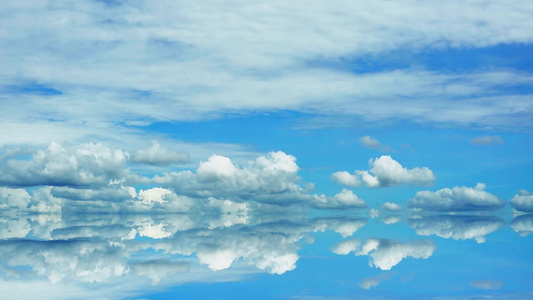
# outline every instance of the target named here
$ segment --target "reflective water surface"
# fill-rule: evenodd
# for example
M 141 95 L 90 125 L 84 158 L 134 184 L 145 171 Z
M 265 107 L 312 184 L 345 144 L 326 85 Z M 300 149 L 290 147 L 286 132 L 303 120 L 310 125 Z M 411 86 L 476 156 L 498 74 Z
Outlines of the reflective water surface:
M 134 215 L 69 215 L 36 214 L 32 215 L 1 215 L 0 220 L 0 294 L 7 299 L 189 299 L 193 298 L 224 299 L 334 299 L 487 298 L 522 299 L 533 298 L 533 256 L 531 252 L 533 244 L 533 214 L 505 217 L 490 215 L 388 215 L 372 218 L 362 215 L 260 215 L 254 216 L 230 214 L 195 216 L 186 214 Z

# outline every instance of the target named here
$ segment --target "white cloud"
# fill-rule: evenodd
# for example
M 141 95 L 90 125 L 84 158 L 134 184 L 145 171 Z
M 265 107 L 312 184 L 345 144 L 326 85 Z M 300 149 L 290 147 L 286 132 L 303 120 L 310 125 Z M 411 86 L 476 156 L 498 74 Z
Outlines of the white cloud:
M 364 289 L 368 289 L 367 290 L 375 287 L 379 285 L 382 281 L 387 280 L 389 280 L 391 276 L 390 274 L 382 274 L 379 276 L 377 276 L 365 278 L 364 279 L 360 281 L 359 286 Z
M 533 9 L 528 1 L 515 1 L 511 4 L 454 1 L 443 3 L 422 3 L 412 0 L 394 2 L 380 1 L 344 1 L 335 5 L 324 5 L 323 1 L 309 2 L 303 10 L 300 3 L 278 1 L 266 3 L 235 2 L 232 6 L 211 2 L 203 3 L 166 1 L 155 3 L 149 1 L 127 2 L 104 8 L 99 1 L 82 1 L 72 5 L 60 3 L 46 6 L 38 1 L 26 1 L 24 5 L 0 4 L 6 13 L 1 26 L 7 30 L 0 35 L 2 86 L 21 86 L 34 82 L 45 87 L 45 93 L 26 93 L 22 102 L 18 100 L 22 89 L 8 91 L 2 100 L 0 136 L 19 141 L 42 139 L 39 127 L 46 127 L 47 136 L 59 132 L 72 136 L 92 136 L 86 126 L 108 137 L 116 134 L 116 128 L 153 122 L 207 118 L 230 112 L 297 110 L 305 112 L 319 112 L 336 117 L 340 111 L 351 119 L 356 115 L 369 122 L 391 119 L 411 120 L 417 122 L 448 122 L 461 125 L 479 124 L 495 126 L 521 124 L 514 115 L 528 112 L 528 95 L 502 95 L 497 87 L 530 82 L 530 76 L 511 71 L 476 72 L 455 74 L 412 70 L 398 70 L 361 74 L 317 67 L 316 60 L 335 66 L 339 59 L 387 55 L 390 51 L 485 47 L 508 43 L 528 43 L 532 41 L 530 16 Z M 44 124 L 12 124 L 21 120 L 33 120 Z M 462 99 L 452 106 L 446 105 L 450 99 Z M 49 130 L 50 126 L 61 127 L 60 131 Z M 247 41 L 247 47 L 242 47 L 242 41 Z M 30 27 L 25 20 L 32 20 Z
M 359 187 L 362 183 L 358 180 L 357 176 L 353 175 L 348 172 L 344 171 L 338 171 L 340 172 L 336 172 L 331 175 L 331 179 L 336 181 L 341 184 L 345 186 L 352 187 Z
M 527 236 L 532 233 L 533 233 L 533 215 L 529 214 L 525 214 L 527 215 L 522 215 L 514 217 L 510 224 L 510 227 L 521 236 L 523 237 Z
M 389 147 L 391 146 L 381 144 L 377 139 L 372 138 L 369 136 L 364 136 L 359 139 L 359 143 L 363 146 L 367 148 L 379 150 L 383 152 L 389 152 L 393 150 Z
M 181 164 L 189 162 L 190 158 L 188 153 L 180 153 L 165 149 L 156 141 L 152 141 L 152 146 L 146 149 L 141 149 L 136 151 L 132 157 L 131 161 L 139 163 L 144 163 L 154 165 L 158 165 L 163 166 L 173 164 Z
M 369 136 L 364 136 L 359 139 L 359 142 L 362 146 L 373 149 L 378 149 L 383 145 L 376 139 L 374 139 Z
M 362 280 L 359 284 L 360 287 L 367 290 L 372 288 L 375 287 L 381 283 L 382 279 L 378 277 L 369 277 L 371 278 L 366 278 Z
M 443 216 L 431 216 L 409 219 L 407 223 L 409 227 L 413 228 L 418 235 L 425 236 L 435 235 L 444 238 L 450 238 L 456 240 L 461 240 L 474 239 L 478 243 L 485 243 L 485 236 L 497 230 L 505 225 L 505 222 L 499 218 L 495 217 L 481 216 Z
M 515 209 L 519 211 L 531 213 L 533 212 L 533 194 L 532 194 L 526 190 L 520 190 L 518 194 L 513 196 L 513 197 L 510 201 L 511 206 Z
M 416 193 L 415 197 L 408 200 L 407 205 L 409 208 L 426 210 L 431 211 L 441 211 L 445 212 L 458 211 L 477 211 L 496 210 L 501 208 L 504 206 L 504 202 L 494 195 L 484 191 L 485 185 L 479 182 L 474 188 L 464 187 L 443 188 L 435 192 L 427 191 L 421 191 Z
M 146 262 L 132 263 L 130 266 L 133 271 L 138 275 L 147 277 L 151 279 L 154 284 L 159 283 L 161 279 L 173 274 L 178 273 L 185 273 L 189 272 L 189 268 L 190 264 L 186 262 L 180 262 L 165 260 L 155 260 Z
M 401 211 L 401 206 L 395 203 L 389 202 L 387 202 L 382 205 L 382 209 L 391 212 L 397 212 Z
M 380 157 L 369 161 L 370 169 L 369 171 L 364 171 L 356 170 L 353 176 L 345 171 L 335 173 L 331 176 L 341 184 L 355 186 L 351 183 L 359 182 L 359 177 L 363 183 L 368 187 L 372 188 L 392 186 L 400 184 L 427 185 L 435 181 L 436 179 L 432 171 L 427 167 L 408 169 L 404 167 L 388 155 L 384 155 Z
M 490 136 L 482 136 L 470 139 L 470 141 L 468 141 L 472 144 L 481 145 L 490 145 L 501 144 L 504 142 L 502 138 L 500 136 L 496 135 L 492 135 Z
M 382 219 L 383 223 L 388 225 L 395 224 L 401 221 L 401 216 L 394 215 L 390 215 L 383 218 Z
M 369 239 L 362 243 L 358 240 L 346 240 L 338 244 L 332 251 L 337 254 L 345 255 L 351 252 L 358 256 L 363 255 L 367 255 L 371 257 L 369 264 L 370 266 L 374 266 L 382 270 L 389 270 L 407 257 L 426 259 L 432 255 L 436 248 L 436 246 L 430 241 L 424 240 L 409 242 L 402 242 L 394 240 L 374 239 Z
M 365 208 L 367 205 L 365 201 L 357 196 L 353 191 L 344 189 L 339 193 L 332 197 L 320 196 L 315 196 L 314 201 L 310 204 L 317 208 L 330 208 L 334 209 L 351 208 Z
M 65 147 L 55 142 L 50 144 L 46 150 L 39 150 L 32 156 L 30 160 L 14 159 L 8 160 L 0 166 L 0 184 L 8 185 L 31 186 L 36 185 L 81 186 L 100 185 L 107 184 L 110 180 L 119 179 L 125 175 L 125 165 L 128 154 L 120 150 L 113 150 L 101 144 L 88 143 L 75 146 Z

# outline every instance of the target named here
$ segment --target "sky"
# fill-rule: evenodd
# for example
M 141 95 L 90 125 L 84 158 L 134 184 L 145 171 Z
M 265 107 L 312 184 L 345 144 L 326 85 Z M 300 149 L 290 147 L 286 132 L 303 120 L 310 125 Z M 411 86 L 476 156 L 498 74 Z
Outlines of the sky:
M 0 2 L 0 210 L 7 215 L 45 214 L 67 218 L 82 214 L 159 215 L 169 213 L 228 218 L 227 224 L 248 224 L 248 217 L 275 218 L 291 212 L 317 218 L 339 214 L 344 216 L 376 217 L 391 214 L 428 217 L 406 223 L 411 229 L 450 222 L 460 227 L 471 221 L 441 219 L 440 215 L 486 216 L 493 225 L 511 221 L 523 214 L 533 213 L 533 151 L 533 1 L 462 0 L 436 1 L 403 0 L 341 1 L 256 1 L 30 0 Z M 349 241 L 342 250 L 364 255 L 383 248 L 419 247 L 428 251 L 408 255 L 421 258 L 432 256 L 434 242 L 397 240 L 371 237 Z M 295 261 L 292 251 L 259 269 L 277 273 Z M 392 277 L 378 274 L 364 282 L 368 288 Z M 200 253 L 198 260 L 212 269 L 225 269 L 226 265 L 213 265 Z M 151 222 L 151 230 L 161 234 L 163 223 Z M 480 281 L 472 286 L 496 287 L 499 283 Z M 530 224 L 526 214 L 518 224 Z M 184 270 L 184 264 L 176 263 L 175 270 Z M 355 248 L 368 245 L 367 250 Z
M 444 210 L 493 210 L 508 206 L 512 198 L 523 211 L 531 211 L 531 138 L 532 48 L 533 6 L 527 1 L 504 3 L 496 1 L 449 1 L 441 3 L 418 1 L 345 1 L 332 4 L 321 1 L 220 2 L 160 1 L 28 1 L 21 3 L 2 2 L 0 42 L 1 164 L 2 206 L 11 209 L 35 211 L 84 210 L 105 211 L 156 210 L 171 202 L 169 210 L 188 211 L 194 204 L 228 200 L 240 204 L 316 209 L 375 208 L 388 201 L 415 209 Z M 443 194 L 451 194 L 451 202 L 444 207 Z M 14 194 L 23 195 L 24 200 L 8 200 Z

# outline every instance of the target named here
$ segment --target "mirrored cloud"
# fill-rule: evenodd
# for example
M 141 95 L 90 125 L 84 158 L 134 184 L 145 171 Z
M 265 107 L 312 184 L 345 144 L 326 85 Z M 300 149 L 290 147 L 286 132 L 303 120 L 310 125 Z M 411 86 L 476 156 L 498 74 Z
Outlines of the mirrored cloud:
M 519 211 L 531 213 L 533 212 L 533 194 L 532 194 L 526 190 L 520 190 L 518 194 L 514 196 L 513 197 L 510 201 L 511 206 L 515 209 Z
M 427 259 L 432 255 L 436 248 L 433 242 L 429 240 L 423 240 L 408 242 L 403 242 L 395 240 L 377 239 L 367 239 L 364 243 L 359 240 L 347 240 L 343 241 L 334 247 L 332 251 L 337 254 L 344 255 L 354 252 L 356 256 L 365 255 L 370 257 L 369 265 L 374 266 L 382 270 L 389 270 L 407 257 Z
M 444 238 L 450 238 L 456 240 L 461 240 L 474 239 L 478 243 L 485 243 L 485 236 L 499 229 L 505 225 L 505 222 L 500 218 L 492 216 L 465 216 L 443 215 L 437 215 L 435 216 L 426 216 L 418 218 L 413 218 L 406 220 L 409 227 L 413 228 L 418 235 L 425 236 L 435 235 Z
M 416 193 L 415 197 L 408 199 L 407 206 L 412 209 L 418 209 L 430 211 L 452 212 L 455 211 L 486 211 L 497 210 L 503 207 L 505 203 L 494 195 L 484 191 L 485 185 L 479 182 L 474 188 L 464 187 L 443 188 L 434 192 L 428 191 L 421 191 Z
M 533 233 L 533 215 L 529 214 L 525 214 L 527 215 L 522 215 L 514 217 L 510 224 L 510 227 L 521 236 L 523 237 L 527 236 L 532 233 Z

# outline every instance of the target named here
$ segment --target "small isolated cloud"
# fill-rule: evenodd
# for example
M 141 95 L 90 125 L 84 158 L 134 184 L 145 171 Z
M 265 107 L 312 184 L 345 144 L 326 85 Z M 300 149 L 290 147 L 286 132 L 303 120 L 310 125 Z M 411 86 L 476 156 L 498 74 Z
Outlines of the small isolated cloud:
M 462 211 L 490 211 L 499 209 L 504 206 L 504 202 L 494 195 L 484 191 L 486 185 L 479 183 L 473 188 L 461 186 L 463 187 L 444 188 L 436 191 L 437 192 L 425 191 L 417 192 L 414 198 L 412 198 L 407 202 L 407 206 L 412 209 L 419 209 L 429 211 L 439 211 L 443 212 Z
M 395 215 L 391 215 L 393 216 L 387 216 L 383 218 L 382 219 L 383 223 L 388 225 L 395 224 L 401 221 L 401 216 Z
M 515 210 L 524 212 L 533 213 L 533 194 L 532 194 L 526 190 L 520 190 L 518 194 L 513 197 L 510 201 L 511 206 L 515 209 Z
M 164 166 L 172 164 L 178 164 L 185 163 L 189 162 L 190 158 L 188 153 L 180 153 L 170 150 L 164 148 L 156 141 L 152 141 L 152 144 L 149 148 L 137 150 L 132 157 L 131 161 L 138 163 L 143 163 L 153 165 Z
M 359 139 L 359 143 L 364 147 L 372 149 L 380 150 L 384 152 L 389 152 L 392 150 L 390 146 L 381 144 L 377 139 L 372 138 L 369 136 L 364 136 Z
M 470 141 L 468 141 L 472 144 L 479 145 L 492 145 L 501 144 L 504 142 L 502 138 L 500 136 L 496 135 L 491 135 L 489 136 L 483 136 L 470 139 Z
M 363 289 L 367 289 L 367 290 L 375 287 L 385 280 L 389 280 L 390 279 L 392 275 L 390 274 L 381 274 L 380 276 L 376 276 L 365 278 L 364 279 L 360 281 L 359 286 Z
M 361 181 L 368 187 L 372 188 L 385 187 L 403 184 L 408 184 L 420 186 L 428 185 L 435 181 L 436 179 L 432 171 L 426 167 L 409 169 L 405 168 L 398 162 L 387 155 L 384 155 L 380 157 L 369 161 L 370 169 L 369 171 L 356 170 L 353 175 L 345 171 L 337 172 L 332 175 L 333 179 L 342 184 L 348 186 L 357 186 L 357 182 Z
M 500 281 L 484 280 L 480 280 L 482 281 L 474 281 L 470 282 L 470 286 L 480 289 L 487 290 L 498 290 L 502 287 L 504 283 Z
M 332 249 L 333 253 L 341 255 L 346 255 L 353 251 L 356 256 L 367 255 L 371 257 L 369 264 L 370 266 L 374 266 L 382 270 L 389 270 L 407 257 L 426 259 L 432 255 L 436 248 L 436 247 L 430 240 L 424 240 L 409 242 L 403 242 L 395 240 L 377 239 L 369 239 L 362 243 L 358 240 L 355 239 L 351 240 L 345 240 Z
M 386 211 L 393 212 L 397 212 L 401 211 L 401 206 L 395 203 L 389 202 L 387 202 L 382 205 L 382 209 Z
M 190 263 L 186 262 L 173 261 L 167 260 L 152 260 L 154 261 L 140 262 L 129 264 L 134 273 L 139 276 L 143 276 L 151 279 L 154 284 L 159 283 L 161 279 L 177 273 L 189 273 Z
M 351 190 L 343 189 L 341 192 L 335 195 L 331 198 L 325 198 L 326 202 L 322 206 L 320 201 L 317 201 L 315 206 L 321 207 L 342 208 L 348 207 L 357 208 L 365 208 L 367 205 L 365 201 L 360 198 Z M 319 197 L 316 198 L 319 199 Z
M 369 212 L 369 216 L 372 218 L 377 218 L 379 215 L 379 210 L 375 209 L 370 209 Z

